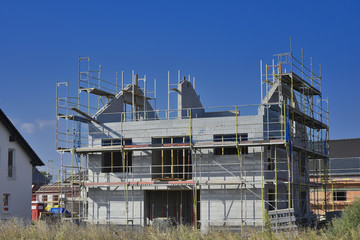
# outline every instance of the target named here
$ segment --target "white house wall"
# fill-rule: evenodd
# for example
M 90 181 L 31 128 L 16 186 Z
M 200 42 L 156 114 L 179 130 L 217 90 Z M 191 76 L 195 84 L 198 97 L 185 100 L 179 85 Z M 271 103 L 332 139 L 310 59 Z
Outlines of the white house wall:
M 9 131 L 0 122 L 0 191 L 1 205 L 3 194 L 10 194 L 9 203 L 9 212 L 4 212 L 2 206 L 0 210 L 0 219 L 8 219 L 12 217 L 20 218 L 24 221 L 31 221 L 31 204 L 32 192 L 31 188 L 32 180 L 32 167 L 28 155 L 19 144 L 17 141 L 13 142 L 9 142 Z M 10 179 L 8 177 L 8 149 L 14 149 L 14 178 Z

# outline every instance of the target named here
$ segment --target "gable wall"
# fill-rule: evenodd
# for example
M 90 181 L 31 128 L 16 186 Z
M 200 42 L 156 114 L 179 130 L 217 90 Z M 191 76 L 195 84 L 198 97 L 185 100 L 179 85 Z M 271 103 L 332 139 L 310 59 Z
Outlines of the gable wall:
M 0 122 L 0 202 L 1 206 L 2 204 L 3 193 L 10 194 L 9 205 L 9 212 L 4 212 L 2 208 L 0 210 L 0 219 L 6 219 L 12 217 L 16 217 L 21 218 L 26 221 L 31 220 L 31 199 L 32 195 L 31 191 L 32 179 L 32 165 L 30 164 L 30 160 L 27 154 L 17 141 L 13 142 L 9 142 L 9 136 L 10 134 L 6 127 Z M 14 166 L 15 166 L 13 179 L 8 178 L 8 149 L 14 149 Z

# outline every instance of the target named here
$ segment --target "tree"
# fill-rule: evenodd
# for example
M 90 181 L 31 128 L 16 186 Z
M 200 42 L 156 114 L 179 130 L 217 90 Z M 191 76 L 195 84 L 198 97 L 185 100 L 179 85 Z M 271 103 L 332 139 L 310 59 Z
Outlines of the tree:
M 49 184 L 52 180 L 53 179 L 53 175 L 50 175 L 52 174 L 45 172 L 47 171 L 41 171 L 39 172 L 43 175 L 44 179 L 44 183 L 47 184 Z

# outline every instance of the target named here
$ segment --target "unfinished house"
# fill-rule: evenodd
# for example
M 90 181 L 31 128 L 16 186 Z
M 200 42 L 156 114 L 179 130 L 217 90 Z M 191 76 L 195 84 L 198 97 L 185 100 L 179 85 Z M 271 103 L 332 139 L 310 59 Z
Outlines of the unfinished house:
M 305 222 L 311 217 L 309 189 L 311 184 L 323 189 L 323 183 L 310 183 L 308 167 L 310 159 L 322 163 L 324 173 L 328 156 L 328 117 L 327 106 L 323 106 L 321 87 L 321 74 L 315 74 L 312 67 L 304 66 L 304 59 L 295 58 L 292 51 L 276 55 L 270 65 L 261 65 L 261 103 L 252 105 L 236 105 L 229 107 L 204 107 L 195 90 L 195 80 L 178 74 L 175 82 L 168 73 L 168 110 L 156 109 L 156 82 L 151 90 L 148 86 L 146 76 L 140 77 L 133 72 L 130 84 L 125 84 L 124 72 L 113 82 L 101 80 L 101 69 L 92 71 L 89 57 L 79 59 L 78 97 L 69 97 L 69 82 L 57 83 L 57 149 L 61 156 L 63 175 L 74 174 L 87 170 L 87 175 L 79 184 L 83 190 L 77 201 L 82 204 L 81 210 L 73 214 L 73 218 L 95 224 L 115 224 L 130 227 L 143 227 L 153 224 L 155 220 L 167 220 L 175 225 L 190 225 L 203 230 L 224 227 L 238 229 L 248 226 L 263 226 L 265 212 L 285 210 L 299 222 Z M 177 108 L 170 109 L 170 95 L 177 95 Z M 225 94 L 227 89 L 219 90 Z
M 339 216 L 339 212 L 344 210 L 346 207 L 351 205 L 360 195 L 360 138 L 355 138 L 351 139 L 344 139 L 330 140 L 329 143 L 330 148 L 328 177 L 327 186 L 327 190 L 310 188 L 311 208 L 320 215 L 332 217 L 333 216 Z M 310 164 L 310 180 L 314 182 L 322 182 L 324 177 L 319 170 L 319 166 L 315 164 Z M 324 202 L 320 200 L 326 197 L 328 200 L 327 205 L 324 205 Z

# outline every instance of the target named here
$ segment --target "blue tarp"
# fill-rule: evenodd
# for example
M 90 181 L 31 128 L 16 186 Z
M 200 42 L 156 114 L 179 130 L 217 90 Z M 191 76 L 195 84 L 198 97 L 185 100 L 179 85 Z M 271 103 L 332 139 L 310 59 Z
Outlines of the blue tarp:
M 64 213 L 65 212 L 66 213 L 70 213 L 64 208 L 56 208 L 54 207 L 50 209 L 50 212 L 55 214 Z

